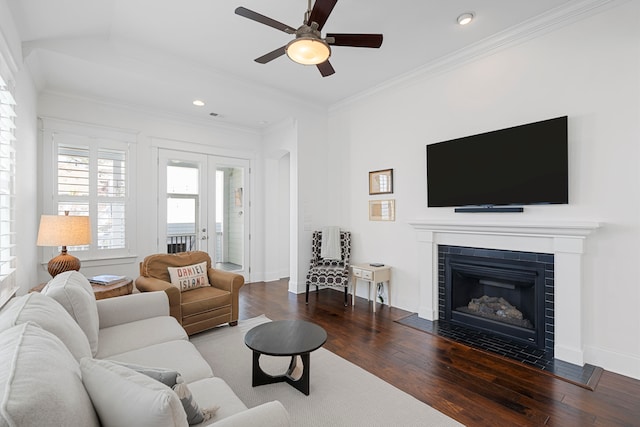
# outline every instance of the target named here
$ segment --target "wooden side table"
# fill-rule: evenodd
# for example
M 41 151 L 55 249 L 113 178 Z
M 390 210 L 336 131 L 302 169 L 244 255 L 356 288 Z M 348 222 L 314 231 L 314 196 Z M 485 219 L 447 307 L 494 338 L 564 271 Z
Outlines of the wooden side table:
M 127 278 L 120 282 L 110 285 L 103 285 L 91 284 L 93 289 L 96 300 L 98 300 L 115 297 L 123 295 L 131 294 L 133 290 L 133 279 Z M 29 292 L 41 292 L 47 283 L 43 283 L 29 290 Z
M 356 288 L 358 279 L 360 279 L 368 282 L 368 290 L 367 299 L 370 300 L 371 292 L 371 285 L 374 284 L 374 293 L 377 284 L 387 282 L 388 298 L 387 305 L 390 305 L 390 287 L 391 267 L 386 265 L 377 267 L 372 266 L 368 263 L 364 263 L 360 264 L 355 264 L 351 265 L 352 285 L 353 283 L 352 292 L 352 305 L 355 305 Z M 374 295 L 373 302 L 373 311 L 375 314 L 376 308 L 376 299 Z

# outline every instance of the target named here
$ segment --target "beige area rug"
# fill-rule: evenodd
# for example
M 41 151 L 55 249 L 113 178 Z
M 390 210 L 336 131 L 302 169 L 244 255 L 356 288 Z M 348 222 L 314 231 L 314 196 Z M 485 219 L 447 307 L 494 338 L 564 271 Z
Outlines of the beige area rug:
M 191 340 L 211 366 L 215 375 L 224 379 L 249 408 L 273 400 L 279 400 L 289 412 L 293 426 L 316 426 L 320 427 L 341 426 L 405 426 L 462 426 L 459 423 L 352 363 L 323 348 L 311 352 L 310 395 L 306 396 L 285 382 L 255 387 L 251 386 L 252 351 L 244 344 L 244 334 L 256 325 L 270 321 L 266 316 L 260 316 L 240 322 L 236 327 L 225 326 L 193 336 Z M 280 374 L 286 371 L 290 358 L 262 356 L 260 360 L 264 370 L 272 374 Z

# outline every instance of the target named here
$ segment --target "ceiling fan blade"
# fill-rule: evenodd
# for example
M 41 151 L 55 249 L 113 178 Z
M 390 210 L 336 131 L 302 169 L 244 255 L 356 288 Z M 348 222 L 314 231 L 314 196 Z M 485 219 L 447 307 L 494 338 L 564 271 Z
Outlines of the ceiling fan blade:
M 238 7 L 234 10 L 236 14 L 255 21 L 271 27 L 282 31 L 289 34 L 295 34 L 296 31 L 297 30 L 289 26 L 273 19 L 243 7 Z
M 335 73 L 334 69 L 328 60 L 324 62 L 316 65 L 318 69 L 324 78 L 331 75 Z
M 383 38 L 383 34 L 346 34 L 332 33 L 326 35 L 328 45 L 339 46 L 363 47 L 372 48 L 378 48 L 382 45 Z M 333 38 L 333 41 L 328 40 Z
M 270 52 L 260 57 L 255 59 L 255 62 L 262 63 L 260 64 L 265 64 L 285 54 L 286 52 L 286 46 L 283 46 Z
M 322 29 L 338 0 L 316 0 L 308 20 L 306 24 L 310 26 L 312 22 L 316 22 L 318 25 L 318 30 Z

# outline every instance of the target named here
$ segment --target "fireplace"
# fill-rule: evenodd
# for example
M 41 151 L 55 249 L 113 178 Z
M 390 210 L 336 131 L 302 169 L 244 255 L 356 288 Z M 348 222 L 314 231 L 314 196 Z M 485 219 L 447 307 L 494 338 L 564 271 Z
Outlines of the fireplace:
M 416 232 L 417 242 L 417 258 L 419 262 L 420 297 L 418 317 L 432 321 L 444 318 L 444 290 L 439 287 L 439 247 L 446 245 L 471 248 L 490 248 L 496 250 L 518 251 L 526 253 L 553 254 L 553 273 L 554 293 L 544 305 L 553 317 L 552 327 L 545 325 L 545 343 L 549 332 L 553 334 L 553 358 L 579 366 L 584 365 L 585 360 L 583 336 L 586 332 L 582 308 L 583 258 L 587 237 L 601 226 L 598 222 L 586 221 L 564 221 L 537 219 L 535 211 L 531 216 L 485 216 L 479 217 L 474 214 L 455 216 L 448 218 L 432 218 L 416 220 L 409 222 Z
M 554 290 L 554 256 L 550 254 L 438 245 L 439 275 L 440 319 L 453 324 L 494 334 L 515 342 L 542 350 L 547 358 L 553 358 L 554 338 L 553 334 L 554 320 L 553 300 Z

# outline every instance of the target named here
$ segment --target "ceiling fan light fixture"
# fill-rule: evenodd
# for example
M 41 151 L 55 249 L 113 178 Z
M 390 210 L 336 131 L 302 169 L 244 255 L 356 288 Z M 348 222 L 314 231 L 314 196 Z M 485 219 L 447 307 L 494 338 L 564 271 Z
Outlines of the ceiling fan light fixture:
M 469 12 L 462 14 L 458 16 L 457 21 L 458 24 L 463 26 L 469 24 L 474 18 L 474 14 Z
M 324 40 L 313 37 L 299 37 L 287 44 L 286 51 L 287 56 L 294 62 L 305 65 L 315 65 L 323 63 L 329 59 L 331 52 L 329 45 Z

